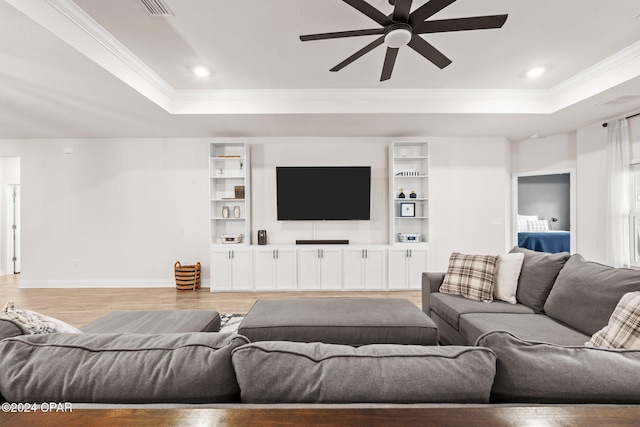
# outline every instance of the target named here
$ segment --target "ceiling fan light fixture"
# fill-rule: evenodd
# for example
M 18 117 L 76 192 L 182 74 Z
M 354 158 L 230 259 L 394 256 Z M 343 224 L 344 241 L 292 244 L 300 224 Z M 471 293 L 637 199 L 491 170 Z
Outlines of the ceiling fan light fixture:
M 412 37 L 412 33 L 409 29 L 403 28 L 396 28 L 386 33 L 384 40 L 385 44 L 390 48 L 399 48 L 406 45 L 410 42 Z

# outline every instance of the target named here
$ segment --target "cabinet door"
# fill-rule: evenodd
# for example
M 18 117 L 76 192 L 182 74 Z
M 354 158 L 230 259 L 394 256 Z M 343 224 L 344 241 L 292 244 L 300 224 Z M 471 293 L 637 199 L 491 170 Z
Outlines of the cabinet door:
M 343 285 L 345 289 L 364 289 L 365 285 L 364 278 L 364 249 L 345 249 L 343 252 Z
M 363 289 L 385 289 L 385 264 L 384 260 L 385 256 L 385 251 L 382 249 L 365 249 L 365 255 L 363 267 Z
M 407 289 L 407 278 L 408 274 L 407 269 L 407 262 L 408 254 L 406 249 L 392 249 L 388 251 L 388 289 Z
M 275 250 L 255 250 L 253 256 L 253 265 L 254 269 L 253 273 L 254 279 L 254 285 L 256 290 L 273 290 L 277 288 L 276 270 Z
M 320 289 L 320 254 L 319 249 L 303 249 L 298 251 L 298 284 L 300 289 Z
M 223 290 L 232 290 L 231 261 L 230 251 L 222 250 L 224 251 L 215 251 L 211 253 L 210 282 L 210 291 Z
M 412 248 L 409 252 L 409 257 L 407 258 L 408 264 L 408 270 L 407 282 L 409 289 L 421 289 L 421 283 L 422 273 L 427 271 L 427 251 L 422 249 L 414 250 Z
M 280 290 L 292 290 L 297 288 L 296 273 L 296 251 L 293 249 L 281 250 L 283 249 L 276 249 L 275 271 L 276 288 Z
M 341 289 L 341 253 L 340 249 L 320 249 L 320 273 L 321 289 L 334 290 Z
M 233 290 L 252 290 L 251 275 L 251 254 L 249 250 L 232 250 L 232 274 Z

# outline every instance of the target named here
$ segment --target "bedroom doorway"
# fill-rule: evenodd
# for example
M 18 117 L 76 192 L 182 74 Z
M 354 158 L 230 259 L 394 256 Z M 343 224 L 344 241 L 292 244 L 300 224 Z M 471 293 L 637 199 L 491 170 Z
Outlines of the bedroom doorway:
M 575 226 L 576 222 L 575 197 L 575 170 L 571 169 L 564 170 L 538 171 L 523 173 L 514 173 L 512 182 L 513 196 L 512 245 L 540 251 L 555 252 L 564 251 L 575 252 Z

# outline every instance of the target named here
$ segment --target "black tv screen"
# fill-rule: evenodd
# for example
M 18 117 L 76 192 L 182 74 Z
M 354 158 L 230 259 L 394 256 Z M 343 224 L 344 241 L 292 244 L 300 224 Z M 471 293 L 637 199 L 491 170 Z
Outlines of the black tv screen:
M 338 166 L 334 167 L 276 167 L 277 205 L 277 212 L 278 220 L 370 220 L 371 167 L 349 166 Z

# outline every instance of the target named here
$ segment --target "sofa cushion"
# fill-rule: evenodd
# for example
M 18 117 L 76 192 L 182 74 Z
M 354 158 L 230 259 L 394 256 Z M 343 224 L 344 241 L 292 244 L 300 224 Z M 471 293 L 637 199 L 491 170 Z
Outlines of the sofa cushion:
M 86 333 L 118 333 L 151 334 L 193 332 L 218 332 L 220 327 L 220 316 L 217 311 L 209 310 L 153 310 L 149 311 L 117 311 L 111 312 L 85 325 L 81 329 Z
M 581 331 L 590 336 L 607 325 L 608 321 L 616 306 L 624 294 L 629 292 L 640 291 L 640 271 L 622 268 L 616 268 L 584 260 L 581 255 L 575 254 L 570 259 L 560 273 L 544 307 L 546 314 Z
M 450 256 L 448 267 L 442 284 L 439 290 L 440 293 L 465 296 L 463 297 L 484 302 L 489 302 L 493 301 L 493 290 L 498 261 L 498 257 L 490 255 L 469 255 L 453 252 Z
M 207 403 L 238 401 L 239 390 L 231 362 L 231 350 L 248 342 L 247 338 L 233 334 L 199 333 L 153 335 L 121 334 L 62 334 L 28 335 L 0 340 L 0 393 L 10 402 L 78 402 L 101 403 Z
M 468 403 L 487 403 L 495 371 L 495 356 L 489 349 L 473 347 L 446 347 L 379 344 L 356 347 L 318 343 L 281 342 L 271 341 L 245 345 L 234 350 L 232 360 L 241 391 L 242 402 L 267 404 L 280 403 L 418 403 L 445 402 Z
M 26 309 L 17 306 L 13 301 L 9 301 L 0 312 L 0 319 L 10 320 L 18 324 L 30 334 L 42 334 L 59 332 L 66 333 L 81 333 L 82 331 L 60 320 Z
M 491 303 L 485 303 L 464 298 L 460 296 L 450 295 L 438 293 L 431 294 L 430 302 L 431 310 L 452 325 L 455 329 L 459 329 L 459 319 L 460 315 L 468 313 L 514 313 L 531 314 L 535 312 L 531 308 L 521 304 L 512 304 L 502 301 L 494 301 Z
M 492 390 L 492 400 L 502 402 L 543 403 L 571 403 L 636 404 L 640 403 L 640 394 L 638 390 L 638 374 L 640 370 L 640 350 L 619 350 L 599 349 L 581 346 L 560 346 L 554 344 L 524 341 L 506 332 L 491 332 L 479 338 L 476 344 L 493 349 L 497 356 L 497 371 Z
M 518 282 L 524 258 L 524 254 L 520 253 L 510 253 L 508 254 L 500 255 L 498 258 L 498 264 L 494 287 L 493 294 L 494 299 L 508 302 L 512 304 L 517 304 L 516 295 Z
M 617 348 L 636 349 L 640 350 L 640 292 L 632 292 L 624 295 L 619 302 L 610 318 L 608 325 L 594 334 L 591 338 L 585 345 L 603 348 Z
M 485 333 L 493 331 L 507 331 L 524 340 L 541 341 L 564 345 L 583 345 L 589 337 L 586 335 L 548 317 L 540 314 L 495 314 L 480 313 L 476 314 L 468 314 L 461 316 L 459 329 L 459 333 L 471 344 L 475 343 L 478 338 Z
M 514 247 L 509 253 L 524 253 L 524 259 L 518 285 L 516 296 L 517 301 L 532 308 L 535 312 L 539 313 L 543 312 L 544 305 L 558 275 L 569 258 L 571 254 L 565 252 L 553 254 L 533 251 L 523 248 Z
M 21 335 L 30 334 L 27 330 L 18 323 L 12 320 L 4 319 L 0 319 L 0 340 L 5 339 L 3 338 L 8 338 Z

